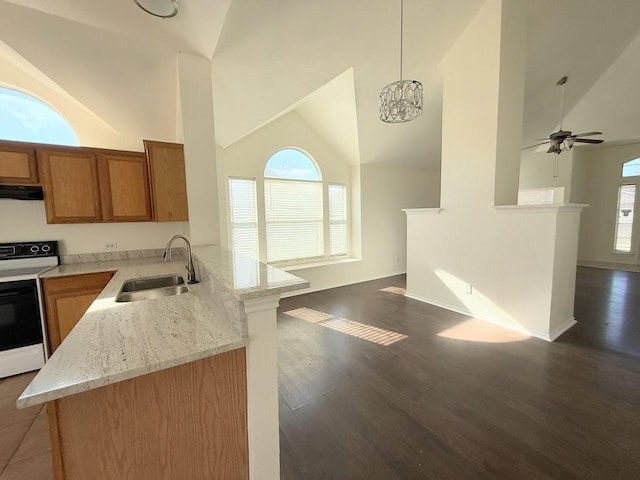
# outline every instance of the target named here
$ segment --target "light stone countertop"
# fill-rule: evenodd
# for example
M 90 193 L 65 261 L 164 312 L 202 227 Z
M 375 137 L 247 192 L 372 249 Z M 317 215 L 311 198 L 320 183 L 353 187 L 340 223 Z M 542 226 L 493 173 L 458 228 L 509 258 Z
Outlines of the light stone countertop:
M 247 319 L 230 317 L 240 316 L 241 308 L 228 308 L 229 298 L 240 304 L 243 298 L 258 298 L 307 287 L 309 283 L 284 271 L 282 276 L 256 261 L 244 263 L 269 277 L 249 287 L 249 280 L 244 283 L 234 279 L 254 279 L 253 271 L 243 271 L 234 255 L 221 247 L 194 247 L 194 259 L 200 283 L 188 286 L 189 291 L 183 294 L 155 299 L 120 303 L 115 302 L 115 298 L 125 280 L 169 274 L 182 274 L 186 280 L 185 258 L 177 257 L 169 263 L 157 258 L 131 259 L 62 265 L 41 274 L 43 278 L 116 270 L 116 274 L 18 399 L 17 406 L 22 408 L 42 403 L 247 346 L 249 342 L 245 329 L 239 327 Z M 224 285 L 235 283 L 242 288 L 224 291 Z M 235 259 L 229 263 L 224 260 Z

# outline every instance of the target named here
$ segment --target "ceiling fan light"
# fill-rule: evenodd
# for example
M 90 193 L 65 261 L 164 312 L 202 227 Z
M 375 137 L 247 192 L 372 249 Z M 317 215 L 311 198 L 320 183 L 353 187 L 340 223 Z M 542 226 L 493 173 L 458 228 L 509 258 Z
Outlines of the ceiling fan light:
M 176 16 L 179 10 L 177 0 L 133 0 L 135 4 L 148 14 L 161 18 L 170 18 Z

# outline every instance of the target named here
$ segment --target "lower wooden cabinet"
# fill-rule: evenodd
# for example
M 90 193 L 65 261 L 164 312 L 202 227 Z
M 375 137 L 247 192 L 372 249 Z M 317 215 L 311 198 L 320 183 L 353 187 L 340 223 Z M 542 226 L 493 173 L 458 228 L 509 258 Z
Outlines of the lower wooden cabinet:
M 138 480 L 183 479 L 248 480 L 249 476 L 246 364 L 246 350 L 242 348 L 72 395 L 48 403 L 54 480 Z
M 104 288 L 116 272 L 100 272 L 88 274 L 47 278 L 43 279 L 48 338 L 50 356 L 78 322 L 92 303 Z

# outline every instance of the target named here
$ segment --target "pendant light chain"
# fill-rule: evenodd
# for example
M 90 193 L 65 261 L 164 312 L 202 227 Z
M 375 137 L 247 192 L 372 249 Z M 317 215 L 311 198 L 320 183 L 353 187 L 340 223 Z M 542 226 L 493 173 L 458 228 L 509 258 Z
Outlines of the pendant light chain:
M 400 80 L 404 79 L 403 78 L 403 15 L 404 9 L 403 4 L 403 0 L 401 0 L 401 5 L 400 26 Z

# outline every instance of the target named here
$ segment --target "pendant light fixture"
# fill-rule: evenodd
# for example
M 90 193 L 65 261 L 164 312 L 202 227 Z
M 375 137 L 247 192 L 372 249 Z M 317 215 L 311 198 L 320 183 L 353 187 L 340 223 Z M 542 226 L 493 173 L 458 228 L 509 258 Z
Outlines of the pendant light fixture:
M 383 122 L 390 123 L 401 123 L 410 121 L 415 119 L 422 113 L 423 107 L 423 86 L 419 81 L 413 80 L 403 80 L 402 73 L 403 37 L 403 17 L 404 13 L 403 0 L 401 0 L 400 29 L 400 80 L 389 84 L 382 88 L 380 95 L 380 118 Z

